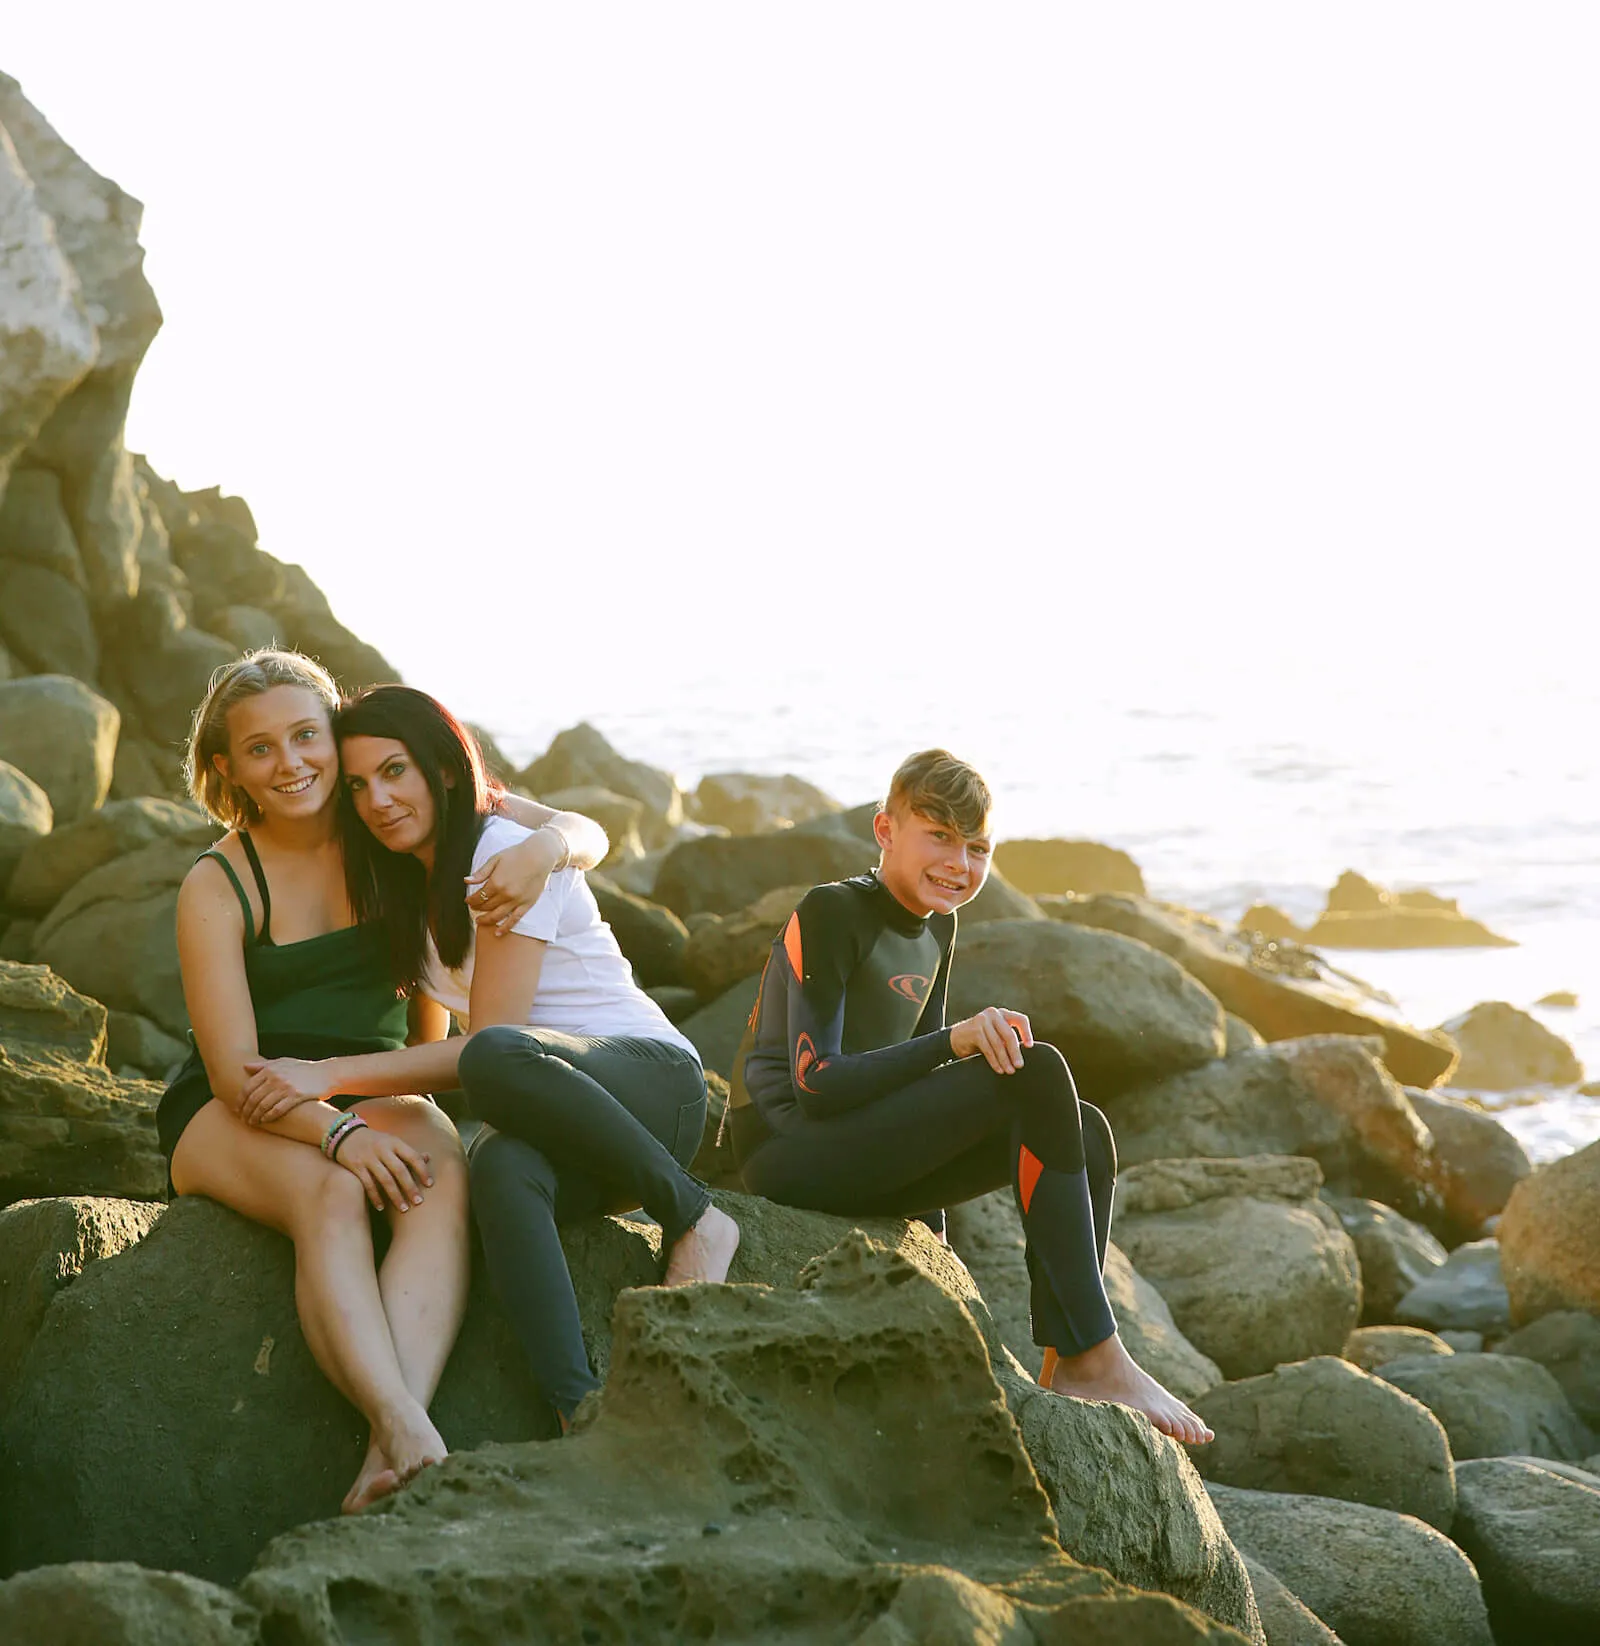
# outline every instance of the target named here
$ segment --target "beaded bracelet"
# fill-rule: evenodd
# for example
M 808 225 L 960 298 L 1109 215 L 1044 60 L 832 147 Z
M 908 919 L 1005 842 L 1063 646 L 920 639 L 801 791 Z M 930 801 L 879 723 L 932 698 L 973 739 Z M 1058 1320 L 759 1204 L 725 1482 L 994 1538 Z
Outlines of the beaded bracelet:
M 335 1159 L 339 1146 L 351 1132 L 369 1124 L 356 1111 L 347 1111 L 340 1115 L 326 1133 L 321 1145 L 323 1154 L 331 1160 Z
M 330 1151 L 330 1159 L 337 1163 L 338 1154 L 344 1142 L 358 1130 L 367 1128 L 369 1123 L 359 1115 L 354 1115 L 354 1124 L 346 1128 L 342 1135 L 334 1142 Z

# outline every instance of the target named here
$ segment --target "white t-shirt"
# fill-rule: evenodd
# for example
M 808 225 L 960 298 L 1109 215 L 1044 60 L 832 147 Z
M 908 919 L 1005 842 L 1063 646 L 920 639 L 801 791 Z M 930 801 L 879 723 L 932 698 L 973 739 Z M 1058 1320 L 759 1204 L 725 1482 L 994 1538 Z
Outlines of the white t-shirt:
M 631 1036 L 671 1042 L 699 1056 L 694 1046 L 638 986 L 582 872 L 571 868 L 552 873 L 541 896 L 511 930 L 543 940 L 547 945 L 528 1021 L 531 1025 L 591 1036 Z M 422 991 L 451 1011 L 467 1029 L 476 934 L 459 969 L 445 968 L 429 935 Z M 509 819 L 493 816 L 486 819 L 472 858 L 474 872 L 491 856 L 527 838 L 531 831 Z

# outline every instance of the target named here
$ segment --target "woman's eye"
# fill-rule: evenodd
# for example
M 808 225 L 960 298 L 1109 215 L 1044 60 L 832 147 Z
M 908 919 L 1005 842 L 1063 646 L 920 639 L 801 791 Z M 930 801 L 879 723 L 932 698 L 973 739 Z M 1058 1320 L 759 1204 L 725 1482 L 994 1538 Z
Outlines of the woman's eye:
M 296 735 L 300 740 L 306 740 L 316 737 L 316 729 L 312 727 L 306 727 L 301 729 Z

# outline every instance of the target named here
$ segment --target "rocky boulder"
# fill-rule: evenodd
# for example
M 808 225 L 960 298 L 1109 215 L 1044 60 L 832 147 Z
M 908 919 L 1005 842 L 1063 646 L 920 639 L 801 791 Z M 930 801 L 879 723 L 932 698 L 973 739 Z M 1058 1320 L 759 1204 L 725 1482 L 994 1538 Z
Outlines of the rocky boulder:
M 177 839 L 197 856 L 219 836 L 220 829 L 191 805 L 145 797 L 110 801 L 77 823 L 65 825 L 36 842 L 22 855 L 10 880 L 5 900 L 14 908 L 35 914 L 45 914 L 83 877 L 112 860 L 164 840 Z
M 1483 1596 L 1473 1564 L 1450 1539 L 1416 1518 L 1365 1505 L 1314 1496 L 1270 1493 L 1216 1485 L 1209 1488 L 1229 1535 L 1248 1559 L 1266 1567 L 1349 1646 L 1494 1646 Z
M 1419 1119 L 1427 1128 L 1433 1140 L 1433 1184 L 1442 1208 L 1433 1218 L 1450 1244 L 1478 1237 L 1488 1219 L 1501 1213 L 1517 1183 L 1533 1170 L 1522 1144 L 1497 1120 L 1469 1099 L 1443 1092 L 1432 1093 L 1408 1087 L 1406 1095 Z
M 1450 1078 L 1453 1087 L 1491 1091 L 1508 1091 L 1540 1085 L 1574 1085 L 1584 1080 L 1583 1066 L 1570 1046 L 1531 1015 L 1503 1001 L 1482 1002 L 1439 1026 L 1461 1049 L 1461 1062 Z
M 1449 1253 L 1428 1230 L 1377 1201 L 1326 1196 L 1355 1246 L 1361 1270 L 1363 1290 L 1362 1323 L 1381 1324 L 1393 1321 L 1400 1300 L 1446 1261 Z
M 1341 1358 L 1317 1357 L 1257 1377 L 1217 1386 L 1193 1404 L 1216 1434 L 1216 1441 L 1195 1451 L 1195 1464 L 1205 1479 L 1263 1491 L 1298 1493 L 1357 1502 L 1412 1515 L 1448 1533 L 1455 1511 L 1455 1486 L 1451 1454 L 1444 1429 L 1425 1406 Z
M 842 828 L 825 830 L 793 829 L 746 837 L 707 837 L 681 841 L 668 854 L 657 873 L 651 895 L 684 919 L 699 913 L 732 915 L 753 905 L 769 893 L 784 888 L 811 886 L 863 873 L 877 862 L 878 850 Z
M 1147 889 L 1137 863 L 1123 850 L 1090 840 L 1026 839 L 1006 840 L 995 849 L 995 865 L 1018 890 L 1030 894 L 1130 894 L 1142 897 Z
M 1444 1426 L 1455 1460 L 1518 1455 L 1575 1461 L 1585 1456 L 1593 1444 L 1590 1435 L 1551 1373 L 1533 1361 L 1500 1354 L 1458 1353 L 1390 1361 L 1375 1373 L 1427 1406 Z
M 731 1077 L 736 1054 L 756 1002 L 759 979 L 750 977 L 736 984 L 708 1004 L 681 1020 L 678 1026 L 696 1048 L 706 1068 Z
M 1454 1043 L 1442 1033 L 1417 1029 L 1401 1021 L 1392 1000 L 1327 967 L 1314 952 L 1229 932 L 1216 921 L 1184 909 L 1135 897 L 1101 895 L 1044 901 L 1047 914 L 1058 920 L 1116 932 L 1138 939 L 1168 955 L 1213 994 L 1227 1010 L 1253 1026 L 1269 1042 L 1323 1035 L 1378 1036 L 1383 1042 L 1382 1060 L 1400 1083 L 1428 1088 L 1447 1077 L 1457 1058 Z
M 79 681 L 63 675 L 39 675 L 0 683 L 0 759 L 29 776 L 49 797 L 56 826 L 74 823 L 100 806 L 109 792 L 120 717 L 115 707 Z
M 1343 1036 L 1319 1036 L 1279 1042 L 1239 1053 L 1117 1095 L 1111 1109 L 1121 1158 L 1132 1163 L 1175 1157 L 1233 1157 L 1265 1152 L 1301 1155 L 1317 1160 L 1332 1191 L 1422 1212 L 1432 1203 L 1429 1188 L 1433 1170 L 1429 1136 L 1397 1083 L 1377 1058 L 1378 1042 Z
M 1508 1330 L 1510 1322 L 1509 1301 L 1501 1273 L 1500 1250 L 1496 1240 L 1487 1239 L 1458 1246 L 1442 1264 L 1429 1270 L 1397 1303 L 1392 1317 L 1396 1322 L 1436 1331 L 1466 1331 L 1495 1336 Z
M 1139 1272 L 1161 1292 L 1183 1334 L 1231 1379 L 1250 1377 L 1284 1363 L 1339 1353 L 1356 1323 L 1361 1307 L 1360 1276 L 1354 1248 L 1332 1211 L 1316 1198 L 1321 1174 L 1314 1161 L 1264 1156 L 1235 1160 L 1164 1160 L 1133 1167 L 1118 1181 L 1116 1226 L 1119 1242 Z
M 631 861 L 644 855 L 641 831 L 647 808 L 638 800 L 596 786 L 582 786 L 542 794 L 536 798 L 556 810 L 577 812 L 598 822 L 607 834 L 611 846 L 604 862 L 609 863 Z
M 54 822 L 49 798 L 43 789 L 24 773 L 4 761 L 0 761 L 0 885 L 4 884 L 31 845 L 48 837 Z
M 1582 1311 L 1557 1311 L 1544 1316 L 1495 1344 L 1493 1351 L 1537 1362 L 1550 1372 L 1568 1398 L 1577 1414 L 1596 1434 L 1600 1434 L 1600 1318 Z
M 773 944 L 809 887 L 796 884 L 769 892 L 749 908 L 723 917 L 708 914 L 699 918 L 685 945 L 681 969 L 682 979 L 704 999 L 714 999 L 742 980 L 759 975 L 766 963 Z
M 1458 1475 L 1458 1514 L 1453 1536 L 1478 1567 L 1497 1646 L 1587 1646 L 1600 1636 L 1600 1480 L 1592 1486 L 1523 1458 L 1487 1458 L 1462 1463 Z
M 649 988 L 675 984 L 681 980 L 683 956 L 688 942 L 688 931 L 680 919 L 664 907 L 620 888 L 604 874 L 592 873 L 587 878 L 603 919 L 610 925 L 620 948 L 631 964 L 642 987 Z
M 1366 1372 L 1373 1372 L 1390 1361 L 1410 1357 L 1451 1354 L 1456 1352 L 1452 1346 L 1434 1333 L 1413 1327 L 1384 1325 L 1361 1327 L 1350 1334 L 1341 1356 Z
M 673 775 L 620 755 L 594 726 L 582 723 L 558 734 L 546 752 L 516 776 L 517 785 L 536 795 L 595 786 L 638 801 L 645 808 L 640 818 L 640 833 L 646 848 L 666 844 L 684 820 L 683 796 Z
M 165 1165 L 157 1147 L 154 1114 L 160 1090 L 147 1082 L 118 1079 L 105 1067 L 106 1015 L 101 1005 L 74 992 L 45 967 L 0 960 L 0 1205 L 36 1196 L 85 1193 L 152 1198 L 164 1191 Z
M 1555 1310 L 1576 1309 L 1600 1315 L 1600 1175 L 1600 1145 L 1599 1141 L 1534 1172 L 1517 1185 L 1508 1202 L 1497 1231 L 1501 1247 L 1502 1267 L 1515 1322 L 1525 1323 Z
M 259 1619 L 254 1608 L 233 1592 L 177 1572 L 151 1571 L 132 1563 L 73 1562 L 37 1568 L 0 1583 L 0 1639 L 21 1643 L 49 1642 L 51 1646 L 260 1646 Z
M 947 1019 L 953 1023 L 990 1005 L 1003 1005 L 1028 1014 L 1035 1038 L 1058 1046 L 1070 1065 L 1083 1095 L 1092 1099 L 1215 1060 L 1225 1047 L 1223 1014 L 1216 1001 L 1171 961 L 1143 944 L 1109 933 L 1054 922 L 994 921 L 961 938 L 950 984 Z
M 740 772 L 723 772 L 704 775 L 691 798 L 688 811 L 699 822 L 724 828 L 733 836 L 768 832 L 841 811 L 841 804 L 807 780 L 788 774 L 778 776 Z
M 33 955 L 78 989 L 110 1007 L 146 1016 L 170 1034 L 182 1036 L 189 1029 L 176 946 L 176 906 L 178 889 L 197 855 L 190 841 L 166 839 L 117 858 L 86 874 L 57 902 L 34 936 Z
M 1341 1646 L 1338 1637 L 1309 1610 L 1270 1570 L 1253 1558 L 1245 1555 L 1244 1560 L 1256 1600 L 1268 1646 Z

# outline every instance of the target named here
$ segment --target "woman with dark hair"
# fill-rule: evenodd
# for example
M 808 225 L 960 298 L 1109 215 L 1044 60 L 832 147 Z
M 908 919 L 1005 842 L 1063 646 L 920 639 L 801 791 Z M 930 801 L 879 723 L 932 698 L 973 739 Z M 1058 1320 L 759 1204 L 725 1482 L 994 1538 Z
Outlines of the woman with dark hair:
M 338 713 L 335 727 L 345 778 L 342 821 L 354 903 L 386 928 L 394 969 L 424 1001 L 436 1031 L 424 1045 L 312 1064 L 281 1060 L 263 1065 L 245 1093 L 254 1112 L 275 1117 L 328 1091 L 383 1093 L 460 1084 L 473 1113 L 486 1124 L 471 1153 L 472 1200 L 491 1276 L 543 1393 L 565 1427 L 582 1397 L 598 1385 L 584 1351 L 575 1296 L 556 1229 L 562 1221 L 642 1206 L 661 1224 L 666 1285 L 724 1280 L 738 1243 L 738 1229 L 686 1169 L 701 1140 L 707 1097 L 695 1048 L 637 986 L 580 870 L 570 866 L 552 874 L 540 898 L 502 940 L 477 946 L 462 877 L 527 832 L 490 811 L 494 796 L 475 739 L 439 702 L 409 687 L 383 686 L 369 689 Z M 469 1035 L 443 1039 L 446 1011 L 453 1012 Z

